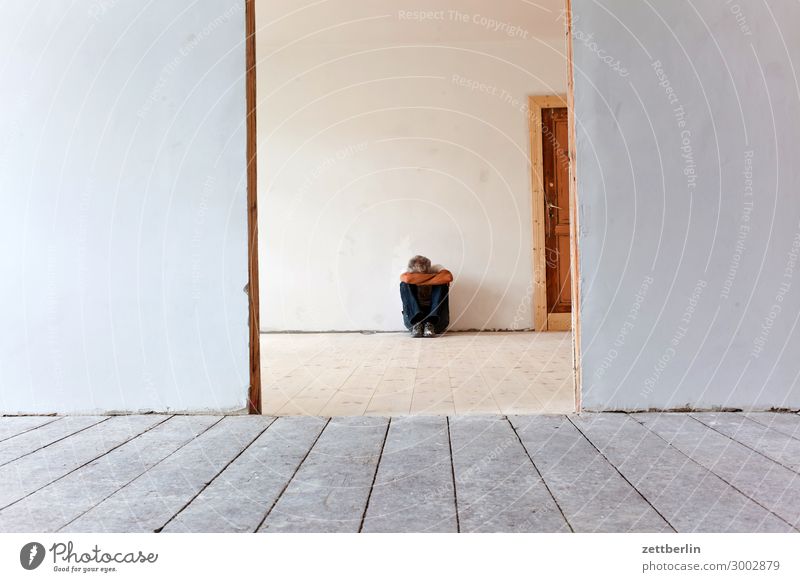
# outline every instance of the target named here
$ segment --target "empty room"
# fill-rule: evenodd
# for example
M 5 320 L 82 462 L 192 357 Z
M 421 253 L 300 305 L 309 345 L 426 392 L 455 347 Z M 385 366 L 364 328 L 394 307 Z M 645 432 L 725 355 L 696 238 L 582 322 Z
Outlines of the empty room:
M 517 577 L 630 580 L 686 577 L 798 580 L 794 533 L 800 533 L 800 285 L 800 164 L 799 2 L 795 0 L 403 0 L 5 0 L 0 25 L 0 470 L 0 580 L 118 574 L 120 579 L 347 577 L 352 580 Z
M 259 256 L 262 372 L 262 411 L 266 414 L 351 415 L 564 413 L 576 410 L 571 328 L 570 222 L 565 15 L 561 0 L 528 4 L 520 2 L 409 2 L 399 10 L 388 2 L 329 1 L 298 10 L 295 1 L 256 1 Z M 417 331 L 401 296 L 401 277 L 417 254 L 430 259 L 429 268 L 447 270 L 452 276 L 435 319 L 421 314 Z M 436 285 L 409 285 L 423 294 Z

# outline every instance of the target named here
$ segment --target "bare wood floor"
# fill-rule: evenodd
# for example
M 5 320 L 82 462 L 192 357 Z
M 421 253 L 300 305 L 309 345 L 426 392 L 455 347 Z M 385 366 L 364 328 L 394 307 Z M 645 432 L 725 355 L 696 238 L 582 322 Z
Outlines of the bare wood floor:
M 792 413 L 666 413 L 515 416 L 302 417 L 230 416 L 0 417 L 0 532 L 517 532 L 788 532 L 800 529 L 800 416 Z
M 263 412 L 270 415 L 362 416 L 494 414 L 504 415 L 555 413 L 570 413 L 575 411 L 574 376 L 572 365 L 572 341 L 570 332 L 449 332 L 435 339 L 413 339 L 406 333 L 386 333 L 370 334 L 348 333 L 261 334 L 263 397 Z

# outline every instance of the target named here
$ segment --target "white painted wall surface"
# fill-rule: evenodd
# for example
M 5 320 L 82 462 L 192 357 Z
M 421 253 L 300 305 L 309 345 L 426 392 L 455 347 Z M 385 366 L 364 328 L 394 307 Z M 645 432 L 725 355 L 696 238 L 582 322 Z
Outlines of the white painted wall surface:
M 403 330 L 398 278 L 412 254 L 424 254 L 453 271 L 456 279 L 451 291 L 452 329 L 527 329 L 532 327 L 532 255 L 530 158 L 527 95 L 566 92 L 566 63 L 560 0 L 537 3 L 545 9 L 513 0 L 492 3 L 478 2 L 411 1 L 403 4 L 338 1 L 302 8 L 295 2 L 267 0 L 257 3 L 260 263 L 262 330 Z M 416 10 L 429 11 L 423 21 L 411 14 Z
M 96 0 L 25 2 L 4 3 L 0 33 L 0 185 L 3 211 L 0 215 L 0 322 L 0 412 L 185 411 L 241 409 L 245 404 L 248 383 L 246 265 L 244 38 L 243 0 L 162 1 Z
M 800 254 L 800 89 L 798 82 L 800 39 L 795 30 L 800 18 L 800 6 L 795 2 L 630 2 L 623 0 L 573 0 L 575 23 L 575 91 L 578 126 L 577 148 L 582 288 L 583 406 L 589 410 L 694 407 L 728 407 L 741 408 L 800 407 L 799 371 Z M 630 74 L 621 76 L 599 57 L 619 59 Z

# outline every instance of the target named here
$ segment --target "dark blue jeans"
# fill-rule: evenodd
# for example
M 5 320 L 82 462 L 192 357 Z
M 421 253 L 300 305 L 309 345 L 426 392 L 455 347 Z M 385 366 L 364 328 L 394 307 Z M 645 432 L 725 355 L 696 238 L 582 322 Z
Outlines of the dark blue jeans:
M 406 328 L 410 329 L 415 324 L 429 322 L 433 323 L 436 334 L 443 333 L 449 325 L 449 284 L 431 286 L 431 301 L 429 306 L 423 306 L 419 303 L 418 292 L 418 286 L 400 282 L 400 292 L 403 305 L 403 318 Z

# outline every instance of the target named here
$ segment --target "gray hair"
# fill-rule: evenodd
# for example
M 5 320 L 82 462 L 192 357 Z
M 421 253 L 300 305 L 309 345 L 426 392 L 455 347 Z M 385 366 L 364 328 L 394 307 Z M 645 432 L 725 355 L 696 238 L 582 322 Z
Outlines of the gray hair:
M 420 255 L 416 255 L 410 259 L 408 263 L 408 272 L 427 273 L 431 273 L 431 261 L 427 257 Z

